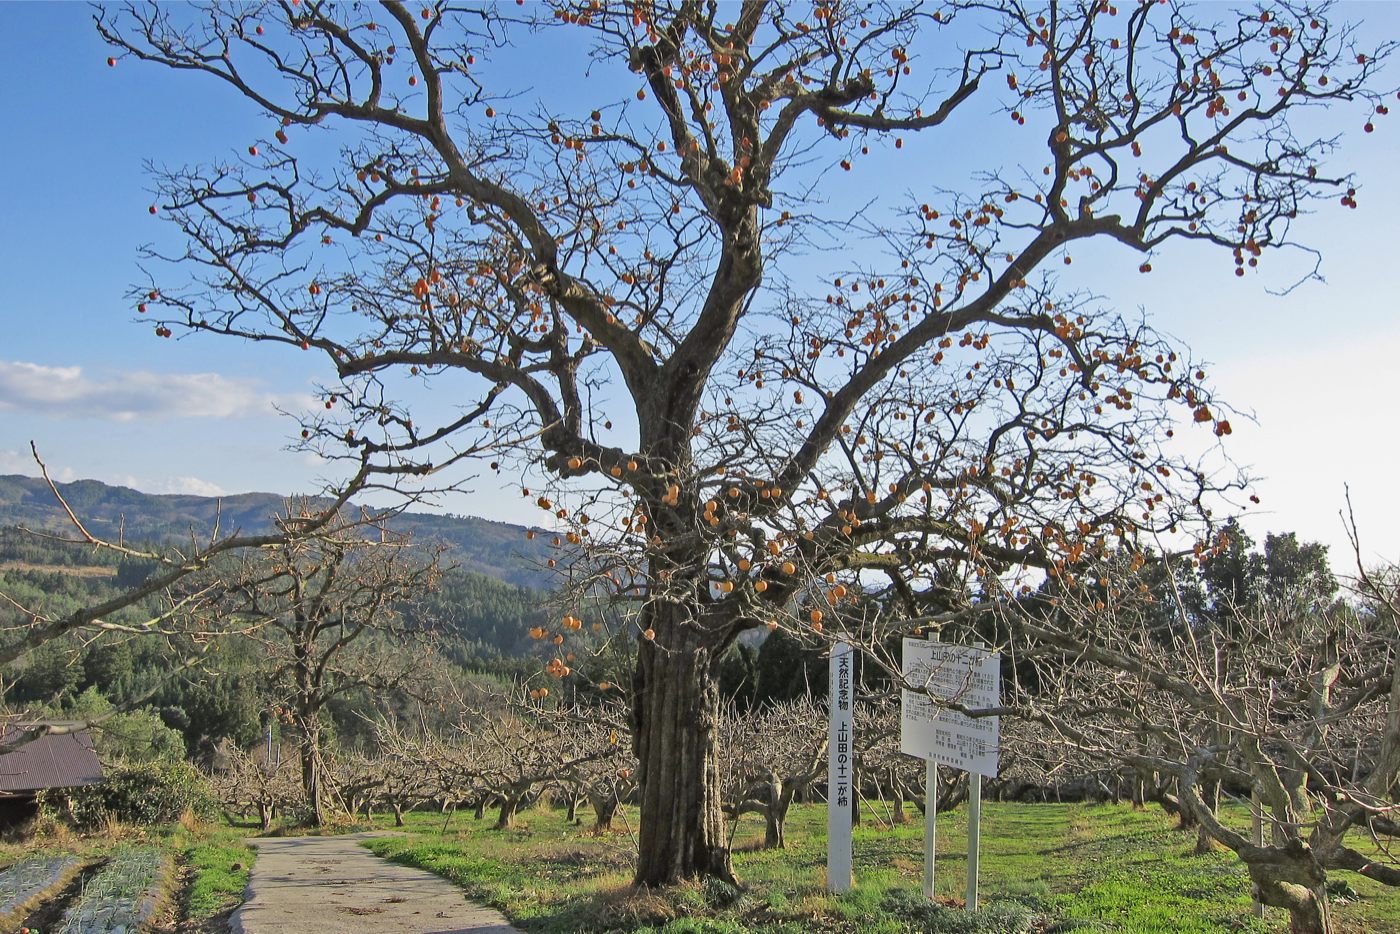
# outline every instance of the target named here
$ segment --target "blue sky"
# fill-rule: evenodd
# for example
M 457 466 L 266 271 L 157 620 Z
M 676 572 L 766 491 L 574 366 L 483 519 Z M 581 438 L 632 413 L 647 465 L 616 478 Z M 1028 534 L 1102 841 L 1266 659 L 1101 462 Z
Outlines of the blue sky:
M 301 491 L 313 487 L 325 468 L 285 449 L 296 427 L 273 406 L 297 408 L 329 373 L 301 354 L 210 339 L 160 340 L 134 314 L 122 294 L 138 278 L 137 247 L 171 233 L 145 210 L 150 202 L 143 162 L 181 165 L 239 150 L 266 130 L 266 122 L 221 87 L 130 60 L 110 69 L 87 6 L 75 3 L 0 3 L 0 79 L 7 92 L 0 260 L 0 473 L 33 473 L 27 445 L 35 441 L 58 478 L 90 477 L 157 492 Z M 1258 423 L 1237 419 L 1228 450 L 1258 476 L 1262 505 L 1248 524 L 1253 533 L 1285 529 L 1333 545 L 1334 562 L 1344 569 L 1344 538 L 1337 513 L 1349 482 L 1370 559 L 1400 560 L 1400 499 L 1391 487 L 1400 461 L 1394 374 L 1400 370 L 1400 310 L 1393 279 L 1400 233 L 1400 125 L 1381 120 L 1374 134 L 1361 133 L 1361 114 L 1314 114 L 1318 131 L 1342 133 L 1342 154 L 1335 163 L 1359 173 L 1361 209 L 1328 208 L 1299 222 L 1299 238 L 1324 250 L 1324 283 L 1310 283 L 1281 298 L 1267 292 L 1289 281 L 1277 259 L 1260 274 L 1237 279 L 1228 258 L 1187 246 L 1154 257 L 1151 278 L 1136 274 L 1138 260 L 1112 247 L 1075 251 L 1081 283 L 1131 311 L 1138 308 L 1206 360 L 1224 396 Z M 1400 3 L 1343 3 L 1338 11 L 1374 38 L 1400 38 Z M 448 504 L 451 510 L 516 521 L 536 521 L 517 499 L 486 488 Z M 535 93 L 574 93 L 586 83 L 555 65 L 555 74 L 534 74 Z M 969 114 L 964 129 L 992 142 L 976 153 L 997 152 L 1006 122 Z M 1400 67 L 1393 65 L 1383 78 L 1400 84 Z M 903 160 L 886 171 L 912 172 Z

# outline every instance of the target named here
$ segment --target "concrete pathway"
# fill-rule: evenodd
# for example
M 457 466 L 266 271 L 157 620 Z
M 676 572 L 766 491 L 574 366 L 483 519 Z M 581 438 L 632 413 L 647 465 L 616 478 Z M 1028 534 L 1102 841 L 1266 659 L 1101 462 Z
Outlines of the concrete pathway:
M 358 844 L 372 833 L 332 836 L 261 838 L 249 841 L 258 849 L 244 904 L 232 915 L 233 934 L 440 934 L 521 934 L 497 912 L 469 902 L 453 884 L 424 870 L 402 866 L 380 859 Z

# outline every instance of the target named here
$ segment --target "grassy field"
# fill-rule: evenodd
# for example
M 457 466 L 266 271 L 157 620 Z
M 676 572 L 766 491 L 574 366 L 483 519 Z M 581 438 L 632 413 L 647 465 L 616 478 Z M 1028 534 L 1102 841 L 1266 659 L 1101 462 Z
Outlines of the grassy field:
M 628 889 L 633 841 L 625 828 L 601 838 L 565 822 L 561 812 L 541 808 L 523 814 L 520 828 L 501 832 L 461 815 L 443 833 L 441 816 L 413 815 L 410 836 L 373 840 L 367 845 L 379 855 L 440 873 L 531 932 L 605 931 L 682 932 L 924 932 L 1108 931 L 1144 934 L 1217 934 L 1222 931 L 1275 932 L 1286 930 L 1286 915 L 1273 909 L 1262 924 L 1251 917 L 1247 879 L 1233 853 L 1192 854 L 1194 834 L 1180 833 L 1159 810 L 1134 811 L 1124 805 L 988 804 L 984 807 L 980 916 L 974 918 L 955 908 L 927 905 L 921 897 L 923 829 L 918 813 L 894 829 L 870 819 L 855 831 L 856 890 L 836 898 L 824 893 L 824 805 L 798 806 L 789 820 L 787 851 L 759 851 L 763 824 L 750 817 L 735 832 L 736 869 L 745 887 L 740 891 L 721 884 L 684 886 L 661 894 L 638 894 Z M 1343 931 L 1400 932 L 1400 894 L 1349 874 L 1337 874 L 1359 897 L 1336 905 Z M 966 879 L 966 811 L 940 815 L 937 891 L 945 905 L 960 905 Z M 617 827 L 635 826 L 635 813 L 619 814 Z

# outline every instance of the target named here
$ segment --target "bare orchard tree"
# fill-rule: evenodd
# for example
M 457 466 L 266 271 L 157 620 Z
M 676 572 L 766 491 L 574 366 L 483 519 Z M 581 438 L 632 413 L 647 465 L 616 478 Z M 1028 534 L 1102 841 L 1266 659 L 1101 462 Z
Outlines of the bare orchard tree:
M 871 698 L 855 707 L 854 765 L 857 789 L 867 785 L 882 804 L 888 802 L 888 808 L 883 815 L 892 825 L 908 822 L 905 804 L 913 801 L 922 811 L 925 768 L 922 762 L 900 752 L 900 713 L 897 697 Z M 940 783 L 940 789 L 951 788 L 951 783 Z M 855 813 L 858 820 L 862 818 L 858 806 Z
M 1152 595 L 1132 578 L 1134 562 L 1123 575 L 1102 569 L 1103 576 L 1055 588 L 1033 599 L 988 604 L 1008 638 L 1003 650 L 1021 666 L 1004 710 L 1031 719 L 1102 763 L 1126 765 L 1157 786 L 1164 806 L 1187 816 L 1206 837 L 1232 850 L 1246 866 L 1260 902 L 1285 909 L 1297 934 L 1330 934 L 1333 930 L 1326 887 L 1329 871 L 1348 870 L 1388 885 L 1400 885 L 1400 861 L 1391 845 L 1400 828 L 1394 818 L 1400 769 L 1400 605 L 1394 571 L 1363 572 L 1357 586 L 1362 600 L 1356 608 L 1340 605 L 1304 614 L 1289 613 L 1289 603 L 1258 604 L 1223 628 L 1206 629 L 1164 616 Z M 1257 840 L 1217 812 L 1216 795 L 1234 796 L 1260 810 L 1265 833 Z
M 329 797 L 346 819 L 352 820 L 361 813 L 365 819 L 372 819 L 374 810 L 385 784 L 385 767 L 379 758 L 361 749 L 332 748 L 324 749 L 321 756 L 325 777 L 323 784 Z
M 926 762 L 901 752 L 900 711 L 897 698 L 875 696 L 858 706 L 856 714 L 855 755 L 857 782 L 863 794 L 869 793 L 865 806 L 879 818 L 893 825 L 909 822 L 906 804 L 913 804 L 920 815 L 927 815 L 929 789 Z M 1040 741 L 1029 725 L 1003 720 L 997 776 L 983 784 L 983 795 L 994 800 L 1021 796 L 1033 790 L 1042 791 L 1055 781 L 1060 750 Z M 952 811 L 967 800 L 969 792 L 968 772 L 939 765 L 934 803 L 937 814 Z
M 297 778 L 293 757 L 282 758 L 280 749 L 270 751 L 262 746 L 246 752 L 230 740 L 225 740 L 218 747 L 210 779 L 212 790 L 225 811 L 243 815 L 255 811 L 261 830 L 269 830 L 278 813 L 296 813 L 305 802 L 303 790 Z
M 1005 717 L 1001 723 L 1001 746 L 996 777 L 984 782 L 983 795 L 992 800 L 1118 800 L 1122 795 L 1118 774 L 1123 767 L 1115 762 L 1106 763 L 1085 753 L 1072 744 L 1064 743 L 1058 733 L 1037 722 Z
M 389 808 L 394 815 L 395 826 L 405 826 L 404 814 L 436 798 L 443 796 L 442 765 L 439 754 L 440 747 L 425 729 L 407 729 L 396 721 L 386 719 L 375 722 L 373 726 L 376 754 L 373 759 L 380 781 L 375 793 L 375 800 Z
M 594 832 L 600 834 L 614 830 L 614 821 L 621 805 L 634 796 L 637 787 L 635 762 L 629 757 L 620 764 L 603 760 L 594 760 L 578 770 L 582 778 L 581 787 L 594 813 Z
M 465 805 L 474 809 L 476 818 L 481 819 L 493 797 L 484 777 L 484 763 L 476 756 L 474 748 L 458 741 L 459 737 L 452 730 L 440 735 L 425 729 L 405 729 L 402 724 L 393 724 L 381 734 L 380 741 L 390 755 L 419 763 L 431 797 L 449 821 L 458 808 Z
M 1161 447 L 1175 404 L 1220 436 L 1231 426 L 1183 354 L 1150 331 L 1078 298 L 1069 263 L 1092 240 L 1120 245 L 1128 267 L 1151 273 L 1153 254 L 1179 240 L 1212 246 L 1242 274 L 1289 241 L 1292 218 L 1325 198 L 1356 205 L 1350 178 L 1321 164 L 1332 141 L 1308 136 L 1292 117 L 1301 108 L 1347 104 L 1381 114 L 1374 73 L 1390 46 L 1361 46 L 1351 30 L 1308 5 L 1280 0 L 1238 14 L 1215 5 L 1088 2 L 1033 8 L 1016 0 L 716 4 L 563 0 L 547 5 L 343 5 L 305 0 L 189 8 L 150 4 L 99 12 L 96 25 L 119 57 L 156 63 L 232 90 L 269 121 L 266 139 L 238 141 L 239 157 L 156 173 L 156 211 L 184 232 L 184 248 L 150 254 L 149 277 L 131 296 L 162 336 L 187 330 L 312 352 L 335 375 L 303 437 L 319 453 L 370 463 L 374 481 L 411 495 L 458 485 L 471 458 L 510 472 L 629 608 L 620 614 L 641 644 L 631 692 L 641 805 L 637 883 L 655 885 L 704 874 L 733 879 L 719 789 L 717 663 L 725 648 L 832 574 L 886 573 L 895 587 L 925 590 L 967 574 L 974 559 L 993 573 L 1078 559 L 1140 527 L 1164 530 L 1189 518 L 1218 481 Z M 981 115 L 1026 128 L 1015 154 L 988 150 L 966 120 Z M 969 180 L 945 166 L 953 149 L 987 170 Z M 520 70 L 543 42 L 552 68 Z
M 406 619 L 399 608 L 436 584 L 438 576 L 438 550 L 412 545 L 407 538 L 355 522 L 336 522 L 315 534 L 284 543 L 241 562 L 224 583 L 227 610 L 266 621 L 251 634 L 265 651 L 265 671 L 282 716 L 297 735 L 303 786 L 312 823 L 319 825 L 326 817 L 329 772 L 325 768 L 322 715 L 328 702 L 356 691 L 388 692 L 408 688 L 426 672 L 432 630 Z M 295 522 L 291 514 L 282 523 Z
M 793 801 L 826 773 L 827 733 L 825 712 L 809 699 L 786 701 L 741 712 L 731 707 L 724 709 L 721 721 L 721 782 L 724 812 L 736 822 L 746 813 L 759 813 L 765 818 L 765 848 L 785 848 L 785 821 Z
M 599 711 L 556 706 L 542 699 L 523 696 L 496 699 L 491 705 L 465 711 L 449 741 L 460 759 L 473 764 L 475 782 L 498 807 L 497 829 L 513 827 L 518 812 L 543 785 L 570 781 L 577 770 L 590 763 L 614 758 L 621 735 L 599 728 Z
M 582 741 L 582 749 L 598 754 L 589 757 L 575 758 L 564 779 L 565 784 L 586 799 L 594 814 L 593 831 L 600 834 L 613 830 L 613 822 L 622 804 L 632 797 L 636 789 L 636 762 L 632 755 L 626 710 L 616 703 L 602 709 L 574 709 L 570 711 L 575 742 Z

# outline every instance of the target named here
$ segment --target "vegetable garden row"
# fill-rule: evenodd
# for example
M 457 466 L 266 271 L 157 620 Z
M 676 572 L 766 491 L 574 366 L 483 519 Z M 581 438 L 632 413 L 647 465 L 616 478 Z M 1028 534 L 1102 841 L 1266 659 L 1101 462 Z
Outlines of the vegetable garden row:
M 20 929 L 39 914 L 57 919 L 49 929 L 64 934 L 123 934 L 140 930 L 163 908 L 174 877 L 174 863 L 169 854 L 156 847 L 122 845 L 95 862 L 71 855 L 41 855 L 24 859 L 0 872 L 0 930 Z

